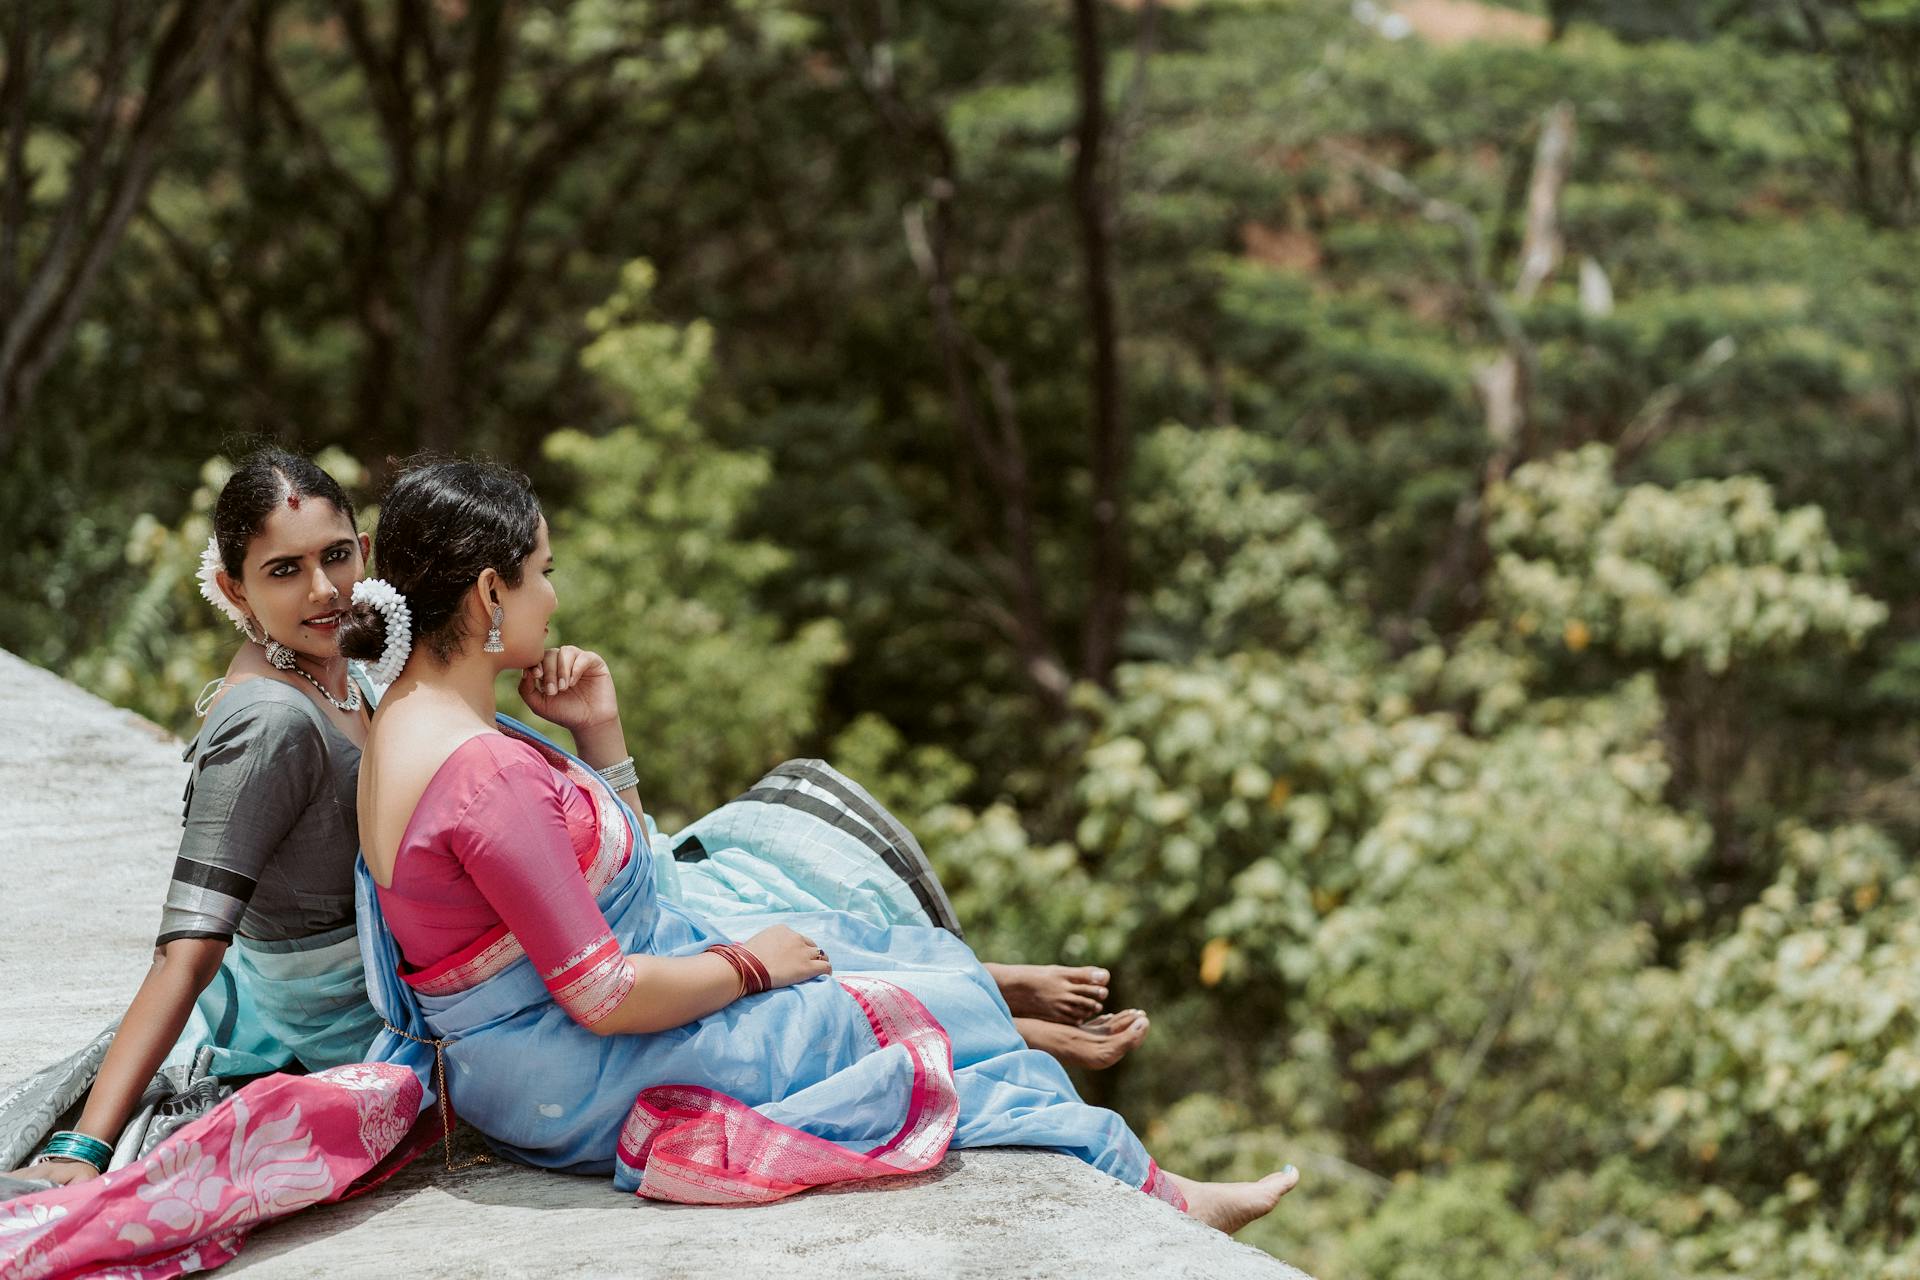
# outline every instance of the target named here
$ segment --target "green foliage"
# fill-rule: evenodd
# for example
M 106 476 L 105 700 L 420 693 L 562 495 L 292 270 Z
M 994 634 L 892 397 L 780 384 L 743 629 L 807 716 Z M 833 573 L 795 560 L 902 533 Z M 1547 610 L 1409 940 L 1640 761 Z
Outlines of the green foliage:
M 1058 5 L 1018 4 L 681 6 L 581 0 L 521 10 L 478 169 L 465 136 L 397 143 L 325 7 L 271 14 L 191 119 L 0 475 L 2 643 L 173 725 L 233 643 L 189 580 L 227 433 L 243 426 L 372 458 L 414 444 L 420 415 L 535 472 L 556 531 L 561 634 L 612 661 L 646 793 L 671 826 L 790 753 L 829 755 L 919 831 L 984 955 L 1106 963 L 1156 1028 L 1141 1053 L 1093 1085 L 1182 1173 L 1252 1176 L 1292 1159 L 1307 1181 L 1247 1238 L 1326 1277 L 1917 1277 L 1914 842 L 1920 839 L 1920 505 L 1920 264 L 1912 243 L 1912 0 L 1705 4 L 1540 0 L 1552 42 L 1385 40 L 1336 3 L 1267 1 L 1102 10 L 1108 29 L 1123 409 L 1133 435 L 1129 622 L 1112 686 L 1037 698 L 1020 643 L 1020 575 L 1006 530 L 1027 518 L 1035 627 L 1069 668 L 1088 595 L 1090 354 L 1070 179 L 1076 111 L 1071 36 Z M 1543 116 L 1564 101 L 1576 126 L 1557 227 L 1563 262 L 1528 299 L 1513 294 Z M 1496 442 L 1479 389 L 1489 360 L 1519 342 L 1528 352 L 1519 438 Z M 78 155 L 70 119 L 30 131 L 45 201 Z M 996 450 L 1025 468 L 1022 509 L 962 425 L 966 403 Z M 418 29 L 460 50 L 482 8 L 452 6 Z M 408 82 L 482 109 L 464 69 L 434 83 L 416 48 Z
M 1738 656 L 1792 650 L 1815 640 L 1856 645 L 1887 618 L 1887 607 L 1856 592 L 1836 571 L 1838 554 L 1817 507 L 1778 513 L 1767 484 L 1749 477 L 1695 481 L 1670 490 L 1651 485 L 1623 487 L 1614 481 L 1612 452 L 1598 445 L 1521 469 L 1490 497 L 1489 539 L 1496 554 L 1493 591 L 1522 633 L 1545 632 L 1575 651 L 1596 643 L 1622 656 L 1696 661 L 1718 674 Z
M 1167 425 L 1143 440 L 1136 469 L 1141 497 L 1134 511 L 1142 588 L 1134 643 L 1183 655 L 1199 652 L 1232 652 L 1248 647 L 1297 648 L 1346 617 L 1329 581 L 1339 561 L 1339 548 L 1305 494 L 1271 488 L 1269 478 L 1281 473 L 1282 451 L 1276 443 L 1232 428 L 1201 432 Z
M 708 326 L 663 324 L 651 312 L 652 267 L 639 261 L 626 267 L 617 293 L 588 317 L 595 336 L 583 360 L 629 417 L 627 423 L 599 437 L 566 430 L 549 437 L 544 452 L 568 486 L 566 503 L 551 514 L 561 603 L 555 628 L 562 641 L 592 647 L 607 659 L 620 693 L 622 720 L 640 772 L 641 790 L 669 826 L 717 804 L 793 751 L 816 720 L 825 674 L 844 654 L 839 627 L 824 618 L 791 630 L 756 605 L 756 589 L 788 566 L 789 555 L 770 542 L 739 536 L 737 523 L 772 478 L 765 456 L 713 445 L 699 426 L 699 398 L 710 368 L 712 335 Z
M 1123 667 L 1111 698 L 1093 698 L 1067 842 L 1026 839 L 1007 809 L 935 811 L 921 828 L 980 927 L 979 946 L 1095 959 L 1123 974 L 1130 999 L 1164 1011 L 1178 1043 L 1150 1043 L 1130 1088 L 1164 1106 L 1164 1141 L 1222 1175 L 1246 1174 L 1267 1154 L 1325 1166 L 1331 1186 L 1308 1195 L 1307 1221 L 1365 1220 L 1341 1240 L 1265 1223 L 1251 1237 L 1330 1275 L 1553 1275 L 1551 1258 L 1595 1275 L 1717 1274 L 1739 1234 L 1707 1217 L 1682 1222 L 1701 1149 L 1711 1146 L 1728 1222 L 1775 1231 L 1806 1262 L 1820 1243 L 1793 1226 L 1792 1201 L 1754 1178 L 1799 1144 L 1793 1166 L 1834 1191 L 1826 1228 L 1870 1239 L 1919 1155 L 1906 1127 L 1885 1122 L 1911 1080 L 1904 1044 L 1917 993 L 1880 977 L 1911 958 L 1865 932 L 1787 942 L 1807 916 L 1838 929 L 1845 916 L 1803 902 L 1806 887 L 1898 920 L 1897 859 L 1879 835 L 1792 836 L 1787 870 L 1726 940 L 1704 944 L 1675 971 L 1657 966 L 1657 939 L 1700 920 L 1691 882 L 1710 851 L 1708 825 L 1671 805 L 1663 704 L 1649 671 L 1672 662 L 1749 666 L 1785 660 L 1820 632 L 1857 638 L 1885 616 L 1833 572 L 1835 550 L 1816 511 L 1779 511 L 1755 481 L 1620 487 L 1602 449 L 1519 470 L 1490 507 L 1494 546 L 1557 586 L 1501 589 L 1488 629 L 1396 659 L 1363 639 L 1337 554 L 1274 554 L 1274 546 L 1316 548 L 1324 534 L 1294 499 L 1257 482 L 1263 442 L 1238 434 L 1162 429 L 1143 454 L 1142 563 L 1161 569 L 1141 599 L 1179 598 L 1178 620 L 1237 616 L 1241 601 L 1287 602 L 1285 623 L 1206 632 L 1173 660 Z M 1583 696 L 1545 696 L 1551 669 L 1536 646 L 1550 621 L 1557 651 L 1608 648 L 1620 680 Z M 1595 1262 L 1586 1213 L 1599 1196 L 1633 1247 Z M 1198 1039 L 1216 1062 L 1217 1101 L 1173 1104 L 1202 1065 L 1182 1045 Z M 1878 1178 L 1848 1177 L 1825 1161 L 1859 1163 L 1863 1124 L 1887 1135 Z M 1804 1117 L 1780 1058 L 1817 1071 Z M 1398 1175 L 1376 1206 L 1351 1165 Z M 1588 1169 L 1616 1169 L 1625 1191 L 1580 1183 Z M 1721 583 L 1714 609 L 1691 604 L 1698 583 Z M 1744 1207 L 1730 1174 L 1753 1177 Z M 1651 574 L 1663 591 L 1620 589 Z
M 1707 1234 L 1706 1249 L 1738 1267 L 1765 1266 L 1765 1275 L 1847 1274 L 1844 1241 L 1879 1259 L 1871 1274 L 1920 1273 L 1920 1249 L 1911 1245 L 1920 1212 L 1910 1173 L 1920 1162 L 1920 1122 L 1911 1103 L 1920 1087 L 1920 966 L 1920 925 L 1915 924 L 1920 885 L 1911 856 L 1872 828 L 1856 826 L 1823 832 L 1800 828 L 1785 833 L 1786 858 L 1778 879 L 1742 915 L 1732 934 L 1694 948 L 1676 973 L 1645 975 L 1646 1005 L 1670 1020 L 1645 1052 L 1640 1086 L 1651 1098 L 1636 1144 L 1682 1171 L 1704 1170 L 1739 1209 Z M 1754 1239 L 1776 1241 L 1775 1250 L 1753 1250 Z
M 1470 1280 L 1480 1276 L 1545 1277 L 1553 1273 L 1541 1262 L 1539 1232 L 1529 1220 L 1509 1206 L 1515 1180 L 1511 1169 L 1495 1165 L 1458 1167 L 1443 1178 L 1412 1177 L 1392 1191 L 1373 1220 L 1356 1233 L 1350 1256 L 1354 1273 L 1384 1280 Z

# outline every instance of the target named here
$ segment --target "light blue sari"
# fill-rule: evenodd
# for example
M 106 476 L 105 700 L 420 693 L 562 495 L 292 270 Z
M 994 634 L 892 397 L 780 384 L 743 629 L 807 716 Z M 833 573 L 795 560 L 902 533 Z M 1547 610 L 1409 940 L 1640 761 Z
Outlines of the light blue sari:
M 634 1190 L 641 1174 L 618 1157 L 622 1130 L 641 1091 L 661 1085 L 696 1085 L 729 1096 L 768 1120 L 859 1153 L 899 1132 L 914 1095 L 914 1067 L 907 1054 L 883 1047 L 865 1011 L 846 986 L 828 977 L 742 999 L 682 1027 L 654 1034 L 599 1036 L 573 1022 L 554 1001 L 525 955 L 465 992 L 423 996 L 400 979 L 400 951 L 383 918 L 372 878 L 362 860 L 357 872 L 359 930 L 369 999 L 390 1025 L 420 1039 L 443 1039 L 452 1101 L 496 1151 L 527 1164 L 578 1173 L 613 1174 L 617 1187 Z M 930 1012 L 948 1039 L 958 1109 L 951 1146 L 1038 1146 L 1068 1152 L 1136 1188 L 1157 1175 L 1145 1150 L 1117 1114 L 1082 1103 L 1058 1061 L 1025 1046 L 992 979 L 954 933 L 932 925 L 915 891 L 855 886 L 847 910 L 794 911 L 788 901 L 849 892 L 823 877 L 810 889 L 787 887 L 750 902 L 764 871 L 827 861 L 850 828 L 814 806 L 735 801 L 691 825 L 674 843 L 696 836 L 709 866 L 688 866 L 663 855 L 650 824 L 627 864 L 597 897 L 600 908 L 625 952 L 682 957 L 785 923 L 821 944 L 839 976 L 871 977 L 905 990 Z M 433 1050 L 385 1031 L 374 1042 L 369 1059 L 406 1064 L 433 1089 Z M 566 755 L 539 734 L 502 716 L 504 730 Z M 662 897 L 662 873 L 677 875 L 686 905 Z M 636 831 L 633 812 L 607 791 L 601 813 L 616 812 Z M 816 845 L 807 859 L 783 856 L 780 848 L 795 840 Z M 726 918 L 713 920 L 695 905 L 719 905 Z

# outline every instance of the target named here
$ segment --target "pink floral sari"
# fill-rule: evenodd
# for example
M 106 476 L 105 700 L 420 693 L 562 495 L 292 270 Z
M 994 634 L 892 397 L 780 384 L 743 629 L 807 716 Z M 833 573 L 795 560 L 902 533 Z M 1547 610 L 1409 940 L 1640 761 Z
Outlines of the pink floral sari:
M 26 1280 L 87 1274 L 154 1280 L 210 1269 L 235 1257 L 253 1227 L 310 1206 L 342 1200 L 378 1185 L 439 1135 L 432 1121 L 415 1129 L 423 1088 L 411 1070 L 384 1064 L 352 1064 L 305 1076 L 273 1075 L 251 1083 L 209 1113 L 164 1140 L 144 1159 L 95 1179 L 0 1202 L 0 1280 Z

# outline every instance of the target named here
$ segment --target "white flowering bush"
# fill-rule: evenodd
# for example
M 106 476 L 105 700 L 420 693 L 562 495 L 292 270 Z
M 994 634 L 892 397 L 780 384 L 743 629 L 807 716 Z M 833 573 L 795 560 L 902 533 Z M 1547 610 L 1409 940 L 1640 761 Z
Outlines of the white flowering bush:
M 1491 497 L 1488 536 L 1496 559 L 1492 588 L 1500 607 L 1520 634 L 1545 638 L 1575 652 L 1594 646 L 1624 658 L 1693 662 L 1721 674 L 1740 656 L 1786 654 L 1813 642 L 1855 645 L 1887 618 L 1886 606 L 1854 590 L 1838 570 L 1839 554 L 1819 508 L 1778 511 L 1768 485 L 1752 477 L 1691 481 L 1670 489 L 1646 484 L 1624 487 L 1614 480 L 1612 450 L 1595 445 L 1519 468 Z

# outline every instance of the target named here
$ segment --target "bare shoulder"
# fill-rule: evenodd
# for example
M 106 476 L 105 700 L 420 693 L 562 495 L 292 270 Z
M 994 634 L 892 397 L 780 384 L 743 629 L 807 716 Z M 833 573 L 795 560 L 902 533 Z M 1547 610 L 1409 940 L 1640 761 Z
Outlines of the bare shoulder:
M 500 736 L 496 729 L 462 716 L 398 707 L 377 717 L 361 759 L 359 782 L 359 827 L 363 854 L 377 883 L 391 885 L 393 865 L 414 812 L 448 760 L 473 740 Z

